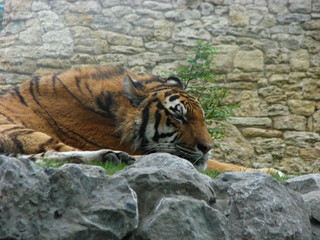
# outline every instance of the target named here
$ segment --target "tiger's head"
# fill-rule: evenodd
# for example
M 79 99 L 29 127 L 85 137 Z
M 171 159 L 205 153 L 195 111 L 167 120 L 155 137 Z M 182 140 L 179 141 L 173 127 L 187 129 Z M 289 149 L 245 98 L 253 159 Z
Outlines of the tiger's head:
M 166 80 L 155 78 L 143 81 L 138 81 L 128 76 L 124 80 L 124 92 L 131 102 L 138 110 L 135 116 L 134 145 L 135 150 L 143 154 L 147 154 L 157 152 L 167 152 L 179 156 L 188 160 L 200 169 L 204 169 L 207 161 L 210 155 L 210 150 L 213 145 L 212 139 L 208 132 L 203 111 L 198 101 L 184 91 L 182 84 L 178 78 L 171 77 Z

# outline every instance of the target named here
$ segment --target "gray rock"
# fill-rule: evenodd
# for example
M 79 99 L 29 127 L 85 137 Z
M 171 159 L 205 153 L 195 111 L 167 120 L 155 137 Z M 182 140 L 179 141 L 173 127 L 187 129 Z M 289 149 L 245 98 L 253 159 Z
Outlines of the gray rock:
M 0 234 L 0 239 L 78 239 L 122 239 L 136 228 L 138 223 L 137 202 L 136 196 L 123 177 L 108 177 L 103 169 L 99 167 L 69 164 L 57 169 L 43 169 L 29 161 L 0 156 L 0 163 Z
M 133 166 L 118 173 L 119 176 L 125 177 L 138 196 L 138 204 L 140 221 L 138 230 L 132 237 L 132 239 L 204 239 L 228 239 L 228 232 L 226 226 L 226 220 L 223 215 L 212 207 L 215 201 L 215 196 L 211 186 L 213 180 L 197 171 L 190 162 L 175 156 L 168 154 L 161 154 L 159 153 L 141 157 Z
M 307 174 L 309 175 L 304 175 L 290 179 L 287 180 L 283 182 L 283 185 L 293 190 L 302 194 L 305 194 L 314 191 L 320 191 L 320 174 Z
M 144 221 L 136 236 L 137 239 L 148 239 L 152 240 L 157 239 L 162 240 L 182 240 L 180 239 L 189 240 L 209 240 L 207 239 L 216 240 L 224 240 L 229 239 L 226 223 L 226 218 L 218 211 L 212 208 L 203 200 L 198 200 L 182 196 L 175 196 L 168 198 L 163 198 L 158 204 L 152 213 L 152 217 L 148 218 L 148 221 Z
M 312 229 L 312 240 L 320 240 L 320 174 L 309 174 L 290 179 L 283 182 L 283 186 L 284 185 L 293 190 L 302 194 L 303 199 L 307 207 L 310 218 L 311 225 Z
M 240 172 L 236 173 L 226 173 L 222 174 L 214 181 L 215 185 L 214 189 L 217 195 L 217 202 L 216 206 L 220 211 L 224 212 L 227 217 L 229 225 L 231 239 L 244 239 L 248 240 L 253 239 L 261 240 L 266 239 L 311 239 L 311 227 L 306 207 L 300 195 L 296 194 L 291 190 L 280 184 L 273 177 L 257 172 Z
M 154 154 L 148 155 L 139 158 L 133 166 L 125 169 L 117 173 L 116 176 L 121 176 L 126 178 L 131 188 L 137 193 L 138 199 L 139 216 L 140 220 L 146 217 L 150 214 L 163 198 L 174 196 L 185 196 L 200 200 L 204 200 L 207 204 L 212 205 L 215 201 L 215 195 L 211 185 L 214 183 L 212 179 L 198 172 L 191 163 L 186 160 L 180 158 L 166 153 L 158 153 Z

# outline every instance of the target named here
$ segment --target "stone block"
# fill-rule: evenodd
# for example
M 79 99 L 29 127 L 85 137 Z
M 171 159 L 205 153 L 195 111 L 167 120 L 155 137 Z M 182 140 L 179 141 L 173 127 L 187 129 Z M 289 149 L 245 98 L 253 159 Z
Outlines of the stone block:
M 43 2 L 39 1 L 33 1 L 32 4 L 31 10 L 34 11 L 38 12 L 37 11 L 45 10 L 49 10 L 51 7 L 47 4 Z
M 315 132 L 320 133 L 320 110 L 316 111 L 312 116 L 313 122 L 313 127 Z
M 101 13 L 102 8 L 99 2 L 97 1 L 74 1 L 69 7 L 70 12 L 75 13 L 87 13 L 96 14 Z
M 315 109 L 315 102 L 303 100 L 299 100 L 293 99 L 292 100 L 288 100 L 288 105 L 290 109 L 290 111 L 294 114 L 295 114 L 306 116 L 310 116 L 314 113 Z
M 167 41 L 171 36 L 172 32 L 171 30 L 174 24 L 170 21 L 164 20 L 159 20 L 154 22 L 154 37 L 159 41 Z
M 287 116 L 281 116 L 273 118 L 274 123 L 274 127 L 275 129 L 288 130 L 292 130 L 305 131 L 306 129 L 307 123 L 307 119 L 303 116 L 294 115 L 291 115 Z
M 242 130 L 242 134 L 246 137 L 251 138 L 261 137 L 266 138 L 281 138 L 283 134 L 282 131 L 276 130 L 267 129 L 259 128 L 246 128 Z
M 263 138 L 257 137 L 259 138 L 254 138 L 250 140 L 250 142 L 253 146 L 255 150 L 256 153 L 261 154 L 266 154 L 270 153 L 275 159 L 281 159 L 284 157 L 285 153 L 285 143 L 282 139 L 278 138 Z
M 238 51 L 235 57 L 234 62 L 234 67 L 244 71 L 247 72 L 256 72 L 263 71 L 264 67 L 264 61 L 263 56 L 264 58 L 262 51 L 258 50 L 248 51 L 244 51 L 240 50 L 242 51 Z
M 291 12 L 306 13 L 310 13 L 311 11 L 311 5 L 312 1 L 310 0 L 289 0 L 289 9 Z
M 300 149 L 300 148 L 293 146 L 286 146 L 285 156 L 288 157 L 299 157 L 300 155 L 299 151 Z
M 306 30 L 320 30 L 320 20 L 318 19 L 314 20 L 312 20 L 307 22 L 303 25 Z
M 130 56 L 128 59 L 128 64 L 130 67 L 137 66 L 154 67 L 159 58 L 159 54 L 158 53 L 154 53 L 148 52 L 150 53 L 144 53 L 136 55 Z
M 109 44 L 116 45 L 121 45 L 126 46 L 131 45 L 132 39 L 133 39 L 132 37 L 127 35 L 114 32 L 106 32 L 106 36 Z
M 143 4 L 144 7 L 148 9 L 155 10 L 160 10 L 162 11 L 167 10 L 171 10 L 173 7 L 171 3 L 160 2 L 154 1 L 144 1 Z
M 320 86 L 319 81 L 318 79 L 314 79 L 306 78 L 308 79 L 303 79 L 302 84 L 303 95 L 305 99 L 320 100 Z
M 303 71 L 307 71 L 309 67 L 310 63 L 310 58 L 307 50 L 301 49 L 296 51 L 291 55 L 290 64 L 292 71 L 297 71 L 295 72 Z
M 282 85 L 286 83 L 289 81 L 289 77 L 288 74 L 272 74 L 270 78 L 269 79 L 271 85 L 275 85 L 280 87 L 284 86 Z
M 272 125 L 272 121 L 270 118 L 260 117 L 262 118 L 254 117 L 229 117 L 227 121 L 232 124 L 241 127 L 249 127 L 253 126 L 260 127 L 271 127 Z
M 45 32 L 47 32 L 55 30 L 60 30 L 60 29 L 64 28 L 64 24 L 60 18 L 59 15 L 52 11 L 48 10 L 38 11 L 37 15 Z
M 277 116 L 281 115 L 282 116 L 289 115 L 289 108 L 287 106 L 279 104 L 274 104 L 269 106 L 268 107 L 268 115 L 271 116 Z
M 251 166 L 255 158 L 255 154 L 254 149 L 250 143 L 241 133 L 236 127 L 229 123 L 225 123 L 224 129 L 226 133 L 224 139 L 219 143 L 217 147 L 214 147 L 212 151 L 214 159 L 221 161 L 232 163 L 239 164 L 243 166 Z
M 301 148 L 300 151 L 300 157 L 304 160 L 320 160 L 320 149 L 316 148 Z
M 233 64 L 236 53 L 239 51 L 239 47 L 238 46 L 230 45 L 218 45 L 214 47 L 221 49 L 222 50 L 218 50 L 219 54 L 216 58 L 213 59 L 213 63 L 215 64 L 215 68 L 216 68 L 218 72 L 226 73 L 231 72 L 233 68 Z
M 245 7 L 238 5 L 236 6 L 231 7 L 229 14 L 229 22 L 230 26 L 237 27 L 244 27 L 248 25 L 249 23 L 249 17 L 247 11 L 247 10 Z
M 320 135 L 316 133 L 312 132 L 302 132 L 290 131 L 286 131 L 283 136 L 286 143 L 286 144 L 290 145 L 304 148 L 313 146 L 314 143 L 319 142 L 320 142 Z

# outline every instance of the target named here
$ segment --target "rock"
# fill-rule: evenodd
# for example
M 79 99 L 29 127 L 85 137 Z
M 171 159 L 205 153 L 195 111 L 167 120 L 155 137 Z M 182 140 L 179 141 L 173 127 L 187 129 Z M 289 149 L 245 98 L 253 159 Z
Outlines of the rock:
M 300 71 L 307 71 L 309 67 L 310 63 L 310 60 L 309 55 L 307 50 L 302 49 L 295 51 L 292 55 L 290 61 L 290 65 L 292 70 L 295 71 L 299 72 Z
M 228 122 L 234 125 L 244 127 L 258 126 L 261 127 L 271 127 L 272 123 L 272 121 L 270 118 L 266 118 L 244 117 L 230 117 L 229 119 L 228 117 Z
M 313 114 L 315 110 L 315 102 L 303 100 L 295 100 L 291 99 L 293 100 L 288 100 L 288 104 L 291 112 L 295 114 L 306 116 L 309 116 Z
M 217 45 L 219 46 L 214 46 L 220 49 L 219 51 L 219 55 L 218 59 L 217 57 L 213 59 L 213 63 L 214 63 L 217 69 L 217 71 L 222 72 L 230 72 L 233 67 L 234 58 L 239 49 L 239 47 L 238 46 L 226 45 Z
M 301 147 L 308 147 L 312 146 L 312 144 L 320 141 L 320 135 L 316 133 L 310 132 L 300 132 L 290 131 L 286 131 L 283 136 L 284 136 L 284 139 L 287 145 L 291 145 Z
M 281 138 L 283 134 L 282 131 L 277 130 L 273 130 L 257 128 L 246 128 L 242 130 L 242 134 L 246 137 L 252 138 L 254 137 L 258 137 L 275 138 Z
M 311 0 L 289 0 L 289 10 L 292 12 L 306 13 L 310 13 L 311 11 Z
M 284 185 L 293 190 L 302 194 L 302 196 L 307 207 L 310 218 L 313 236 L 313 240 L 320 239 L 320 182 L 320 174 L 309 174 L 290 179 L 283 182 L 283 186 Z
M 237 52 L 237 53 L 234 60 L 234 67 L 237 68 L 238 68 L 246 72 L 256 72 L 263 71 L 263 65 L 264 67 L 263 60 L 263 54 L 260 50 L 246 51 L 241 50 Z
M 149 215 L 155 208 L 162 198 L 177 195 L 187 196 L 195 199 L 204 200 L 207 204 L 212 205 L 215 201 L 215 196 L 211 185 L 213 180 L 208 177 L 199 173 L 190 162 L 172 155 L 164 153 L 158 153 L 145 156 L 143 156 L 137 160 L 133 167 L 130 167 L 116 174 L 116 176 L 120 176 L 126 178 L 131 188 L 138 194 L 139 216 L 142 219 Z
M 291 189 L 302 194 L 305 194 L 314 191 L 320 191 L 320 174 L 307 174 L 309 175 L 304 175 L 290 179 L 287 180 L 282 183 L 282 184 Z
M 229 16 L 229 21 L 231 26 L 238 27 L 244 27 L 248 25 L 249 23 L 249 17 L 246 8 L 242 6 L 238 5 L 236 5 L 230 9 Z
M 273 177 L 257 172 L 239 172 L 235 173 L 226 173 L 219 175 L 215 181 L 214 189 L 216 193 L 217 201 L 216 207 L 222 212 L 226 214 L 230 233 L 230 239 L 267 239 L 299 239 L 304 240 L 311 239 L 311 227 L 306 207 L 300 195 L 295 193 L 291 190 L 280 184 Z
M 277 116 L 281 115 L 284 116 L 289 115 L 289 108 L 287 106 L 280 104 L 274 104 L 269 106 L 268 107 L 268 115 L 271 116 Z
M 239 164 L 243 166 L 251 166 L 251 165 L 255 158 L 255 154 L 254 149 L 248 140 L 243 137 L 243 136 L 237 128 L 231 124 L 225 122 L 224 126 L 226 134 L 223 140 L 219 142 L 218 146 L 213 148 L 212 153 L 212 158 L 220 161 L 232 163 Z
M 224 215 L 218 211 L 208 206 L 206 202 L 202 200 L 191 199 L 183 196 L 172 196 L 174 197 L 162 198 L 152 213 L 152 217 L 143 223 L 136 235 L 136 239 L 163 239 L 178 240 L 182 239 L 191 240 L 195 239 L 204 240 L 210 239 L 215 240 L 225 240 L 229 239 L 226 223 L 226 219 Z
M 303 79 L 302 84 L 303 95 L 305 99 L 320 100 L 320 86 L 317 79 Z
M 254 148 L 256 153 L 261 154 L 266 154 L 270 153 L 274 159 L 281 159 L 284 157 L 285 149 L 285 144 L 283 140 L 279 138 L 263 138 L 257 137 L 259 138 L 254 138 L 251 140 L 250 141 Z
M 302 159 L 307 161 L 310 160 L 308 161 L 312 160 L 310 161 L 318 160 L 319 162 L 320 158 L 320 149 L 318 148 L 301 148 L 300 151 L 300 155 Z
M 274 129 L 291 130 L 306 131 L 307 121 L 305 117 L 304 116 L 294 115 L 289 115 L 287 116 L 282 116 L 276 117 L 272 120 L 274 120 Z
M 313 124 L 314 130 L 315 132 L 320 133 L 320 110 L 316 111 L 312 116 L 313 120 Z
M 0 156 L 0 226 L 0 239 L 117 239 L 122 239 L 135 229 L 138 223 L 137 201 L 136 196 L 124 178 L 118 177 L 108 177 L 103 169 L 99 167 L 69 164 L 57 169 L 43 169 L 29 161 Z
M 240 96 L 236 97 L 241 101 L 238 105 L 239 108 L 235 108 L 234 112 L 237 117 L 244 117 L 248 116 L 257 117 L 266 116 L 267 114 L 265 103 L 265 102 L 260 100 L 256 91 L 252 90 L 242 90 Z

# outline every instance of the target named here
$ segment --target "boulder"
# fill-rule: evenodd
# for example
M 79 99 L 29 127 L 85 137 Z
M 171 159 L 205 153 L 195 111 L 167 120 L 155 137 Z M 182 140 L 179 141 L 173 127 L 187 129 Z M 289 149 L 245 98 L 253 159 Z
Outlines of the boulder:
M 177 239 L 196 239 L 204 240 L 211 239 L 224 240 L 235 239 L 256 240 L 273 239 L 314 240 L 319 239 L 320 174 L 309 175 L 288 180 L 282 185 L 271 176 L 258 172 L 244 172 L 224 173 L 214 180 L 196 170 L 190 162 L 172 155 L 158 153 L 141 157 L 132 165 L 112 176 L 107 176 L 105 170 L 100 167 L 75 164 L 68 164 L 56 169 L 39 167 L 29 160 L 0 156 L 0 239 L 67 239 L 71 240 L 86 239 L 126 239 L 130 240 Z M 300 191 L 303 195 L 292 190 Z
M 137 198 L 125 179 L 121 177 L 109 177 L 101 167 L 69 164 L 57 169 L 37 167 L 33 162 L 0 156 L 0 239 L 54 239 L 58 240 L 67 239 L 122 239 L 135 229 L 138 225 Z
M 304 201 L 307 206 L 308 212 L 310 219 L 312 230 L 312 240 L 316 240 L 320 239 L 320 174 L 309 174 L 287 180 L 283 182 L 283 186 L 284 185 L 293 190 L 299 193 L 301 193 Z
M 216 193 L 217 202 L 215 207 L 225 214 L 228 220 L 230 239 L 244 239 L 248 240 L 255 239 L 259 240 L 268 239 L 311 239 L 311 228 L 307 209 L 300 194 L 298 194 L 282 185 L 272 177 L 259 172 L 238 172 L 234 173 L 226 173 L 222 174 L 216 179 L 214 189 Z
M 211 185 L 213 184 L 213 180 L 209 177 L 198 172 L 190 162 L 181 158 L 165 153 L 157 153 L 144 156 L 138 159 L 134 165 L 116 173 L 115 176 L 120 176 L 126 178 L 130 186 L 138 195 L 139 216 L 140 220 L 149 214 L 163 197 L 167 197 L 171 196 L 180 195 L 202 200 L 211 205 L 215 202 L 215 195 Z

